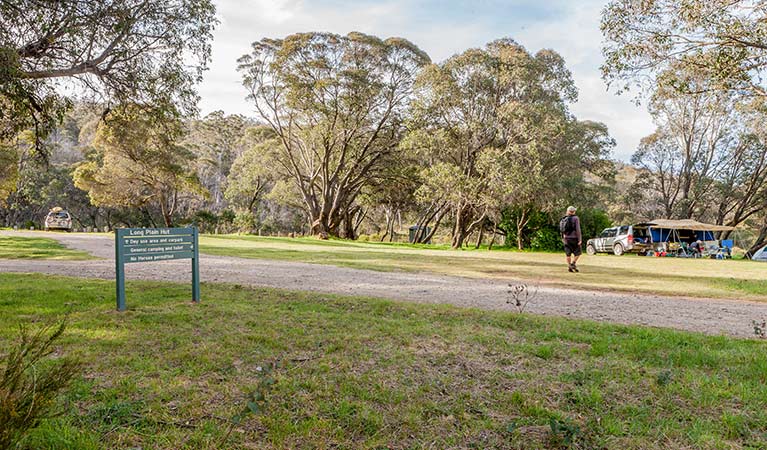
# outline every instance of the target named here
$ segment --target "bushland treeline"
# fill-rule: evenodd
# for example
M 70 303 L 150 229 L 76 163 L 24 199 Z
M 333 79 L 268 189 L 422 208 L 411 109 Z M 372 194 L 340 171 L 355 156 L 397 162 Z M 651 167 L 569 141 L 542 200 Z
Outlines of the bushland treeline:
M 558 247 L 556 224 L 567 204 L 578 206 L 589 236 L 608 224 L 656 218 L 691 218 L 752 229 L 755 248 L 767 240 L 767 149 L 763 126 L 766 110 L 758 85 L 734 87 L 703 60 L 665 58 L 654 62 L 660 43 L 615 30 L 632 30 L 630 4 L 612 3 L 604 10 L 605 79 L 613 83 L 649 80 L 641 89 L 658 129 L 642 141 L 629 165 L 613 162 L 610 153 L 615 144 L 604 124 L 576 118 L 570 108 L 579 93 L 563 58 L 551 48 L 532 52 L 507 37 L 435 62 L 412 41 L 361 34 L 299 33 L 280 39 L 261 39 L 238 62 L 244 90 L 253 108 L 252 118 L 215 112 L 201 118 L 195 115 L 193 85 L 209 60 L 213 10 L 208 1 L 199 0 L 199 14 L 185 18 L 187 26 L 163 46 L 141 46 L 129 39 L 138 16 L 112 41 L 104 39 L 102 55 L 65 69 L 32 70 L 47 60 L 52 67 L 83 55 L 73 50 L 65 55 L 42 37 L 36 46 L 2 45 L 12 64 L 0 96 L 4 114 L 0 158 L 0 218 L 5 226 L 39 225 L 50 206 L 61 206 L 73 212 L 77 227 L 157 226 L 195 223 L 207 232 L 288 233 L 355 239 L 361 237 L 392 241 L 413 227 L 416 243 L 446 239 L 455 247 L 496 243 L 541 249 Z M 43 80 L 65 77 L 92 80 L 84 86 L 107 97 L 86 102 L 63 98 Z M 92 49 L 107 32 L 88 15 L 125 16 L 116 3 L 71 12 L 83 15 L 82 36 L 90 36 Z M 167 68 L 141 52 L 160 53 L 177 62 L 184 51 L 192 51 L 200 61 L 190 73 L 182 63 Z M 27 36 L 9 21 L 4 42 Z M 133 47 L 133 65 L 121 59 Z M 158 3 L 156 17 L 171 13 Z

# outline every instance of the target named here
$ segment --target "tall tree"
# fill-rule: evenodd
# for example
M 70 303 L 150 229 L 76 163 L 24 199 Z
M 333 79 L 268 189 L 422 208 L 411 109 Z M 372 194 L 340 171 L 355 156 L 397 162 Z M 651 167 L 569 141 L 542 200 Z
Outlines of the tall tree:
M 452 246 L 458 249 L 469 234 L 484 223 L 499 194 L 492 188 L 490 175 L 497 164 L 489 160 L 531 152 L 535 149 L 551 149 L 555 139 L 564 132 L 570 119 L 566 104 L 577 98 L 577 91 L 560 55 L 550 50 L 543 50 L 534 55 L 512 40 L 502 39 L 489 44 L 483 49 L 471 49 L 440 64 L 429 66 L 419 77 L 410 136 L 406 142 L 427 155 L 424 159 L 429 165 L 424 174 L 426 181 L 419 195 L 423 202 L 432 205 L 445 205 L 452 213 Z
M 229 204 L 240 210 L 246 210 L 256 215 L 259 205 L 265 194 L 269 193 L 274 186 L 276 178 L 273 168 L 275 164 L 274 160 L 280 144 L 273 132 L 268 127 L 252 127 L 247 131 L 247 135 L 243 140 L 249 146 L 234 161 L 227 179 L 224 195 Z
M 613 0 L 603 9 L 601 27 L 605 39 L 603 49 L 605 60 L 602 69 L 605 80 L 623 90 L 634 86 L 654 88 L 656 76 L 673 65 L 683 65 L 700 73 L 711 81 L 710 89 L 748 93 L 763 97 L 767 96 L 764 74 L 767 69 L 767 3 L 756 0 L 710 0 L 702 1 L 680 0 Z M 675 77 L 667 77 L 665 83 L 675 84 Z
M 240 115 L 231 115 L 227 116 L 221 111 L 215 111 L 200 120 L 193 120 L 189 125 L 189 131 L 184 140 L 185 144 L 194 151 L 196 156 L 198 177 L 203 185 L 210 193 L 210 205 L 214 211 L 220 211 L 224 206 L 224 195 L 226 181 L 234 162 L 245 150 L 248 146 L 247 132 L 249 127 L 254 125 L 251 121 Z
M 181 122 L 172 118 L 160 123 L 144 115 L 142 109 L 126 106 L 111 112 L 106 121 L 99 126 L 94 144 L 94 152 L 89 160 L 79 166 L 74 175 L 76 186 L 87 191 L 92 203 L 97 206 L 126 207 L 136 208 L 151 205 L 161 210 L 162 219 L 166 226 L 171 226 L 183 195 L 188 194 L 202 194 L 203 190 L 193 171 L 193 152 L 177 144 L 182 131 Z
M 326 33 L 300 33 L 281 39 L 264 39 L 253 44 L 253 52 L 240 58 L 240 70 L 249 95 L 259 115 L 277 134 L 280 144 L 275 170 L 282 177 L 294 184 L 310 222 L 311 234 L 338 236 L 349 231 L 350 212 L 355 208 L 355 200 L 364 187 L 379 176 L 381 167 L 397 151 L 405 111 L 415 78 L 420 67 L 429 62 L 428 56 L 409 41 L 398 38 L 381 39 L 359 33 L 351 33 L 345 36 Z
M 62 119 L 71 102 L 59 88 L 64 86 L 98 95 L 104 104 L 130 102 L 166 111 L 177 106 L 183 111 L 194 111 L 197 98 L 194 89 L 210 57 L 210 41 L 215 20 L 215 10 L 211 0 L 106 0 L 102 1 L 72 0 L 41 1 L 35 0 L 1 0 L 0 5 L 0 139 L 12 138 L 22 129 L 33 128 L 39 149 L 43 139 Z
M 664 215 L 669 218 L 689 218 L 703 216 L 708 208 L 707 199 L 714 187 L 714 180 L 723 168 L 728 156 L 737 144 L 739 125 L 734 109 L 736 100 L 731 93 L 711 89 L 711 81 L 696 71 L 692 71 L 685 67 L 675 65 L 661 75 L 662 79 L 672 77 L 677 80 L 676 85 L 684 87 L 682 91 L 661 81 L 656 88 L 650 102 L 650 112 L 658 126 L 656 133 L 643 141 L 633 158 L 635 164 L 653 174 L 651 180 L 643 179 L 640 184 L 657 192 L 663 205 Z

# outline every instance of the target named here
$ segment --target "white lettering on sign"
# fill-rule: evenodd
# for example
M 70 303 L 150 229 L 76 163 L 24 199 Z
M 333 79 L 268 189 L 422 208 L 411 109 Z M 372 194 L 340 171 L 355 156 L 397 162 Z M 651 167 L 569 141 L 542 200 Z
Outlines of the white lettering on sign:
M 126 262 L 130 263 L 137 262 L 149 262 L 175 259 L 181 255 L 175 254 L 157 254 L 153 255 L 130 255 L 126 256 Z M 189 255 L 185 257 L 191 257 Z
M 129 229 L 128 234 L 130 236 L 136 236 L 140 237 L 149 236 L 161 236 L 165 235 L 168 236 L 178 234 L 190 235 L 190 231 L 186 231 L 178 232 L 174 233 L 172 229 L 163 228 L 157 229 L 149 228 L 151 229 Z
M 175 237 L 149 238 L 144 237 L 142 238 L 126 238 L 125 245 L 143 245 L 162 244 L 166 244 L 183 243 L 185 238 L 182 236 Z
M 181 245 L 140 247 L 128 247 L 128 254 L 151 253 L 175 252 L 182 251 L 192 251 L 192 244 L 181 244 Z

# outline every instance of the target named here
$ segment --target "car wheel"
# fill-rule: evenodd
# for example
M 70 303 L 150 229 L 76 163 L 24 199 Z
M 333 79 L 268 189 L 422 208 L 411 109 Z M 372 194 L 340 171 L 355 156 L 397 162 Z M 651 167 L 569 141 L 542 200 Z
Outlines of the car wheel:
M 596 254 L 596 250 L 594 246 L 592 245 L 588 245 L 586 249 L 587 254 L 592 256 Z
M 613 253 L 617 256 L 619 256 L 623 254 L 624 253 L 624 249 L 622 244 L 618 243 L 619 244 L 615 244 L 613 248 Z

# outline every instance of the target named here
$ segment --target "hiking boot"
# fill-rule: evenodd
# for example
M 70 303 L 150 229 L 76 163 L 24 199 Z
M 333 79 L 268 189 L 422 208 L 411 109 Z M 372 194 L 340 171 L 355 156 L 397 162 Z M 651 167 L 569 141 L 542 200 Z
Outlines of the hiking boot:
M 573 272 L 575 271 L 574 266 L 571 262 L 568 267 L 568 271 L 572 273 Z
M 579 272 L 579 270 L 574 262 L 572 265 L 572 271 L 573 271 L 577 273 Z

